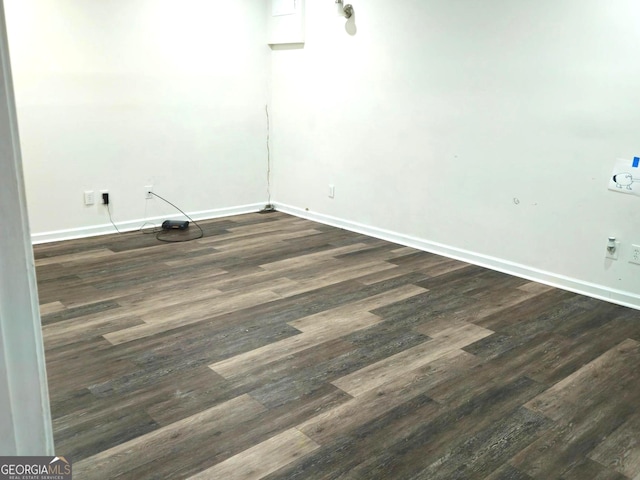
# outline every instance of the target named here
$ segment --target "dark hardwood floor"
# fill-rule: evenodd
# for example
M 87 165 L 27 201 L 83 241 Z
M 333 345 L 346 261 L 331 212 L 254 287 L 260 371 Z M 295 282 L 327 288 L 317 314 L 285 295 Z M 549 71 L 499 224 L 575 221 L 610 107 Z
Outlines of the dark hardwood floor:
M 640 479 L 640 312 L 463 263 L 279 213 L 253 214 L 202 222 L 205 238 L 183 243 L 163 243 L 137 232 L 35 246 L 56 453 L 73 459 L 75 479 L 90 479 L 484 479 L 562 479 L 589 480 Z

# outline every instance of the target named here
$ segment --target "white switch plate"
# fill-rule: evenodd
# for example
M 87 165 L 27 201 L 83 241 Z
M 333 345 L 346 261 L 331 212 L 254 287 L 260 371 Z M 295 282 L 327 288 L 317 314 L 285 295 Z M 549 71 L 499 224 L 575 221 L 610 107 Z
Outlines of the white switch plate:
M 334 198 L 335 196 L 335 186 L 333 185 L 329 185 L 329 192 L 328 194 L 329 198 Z
M 85 191 L 84 194 L 84 201 L 85 205 L 91 205 L 95 204 L 95 195 L 94 191 Z

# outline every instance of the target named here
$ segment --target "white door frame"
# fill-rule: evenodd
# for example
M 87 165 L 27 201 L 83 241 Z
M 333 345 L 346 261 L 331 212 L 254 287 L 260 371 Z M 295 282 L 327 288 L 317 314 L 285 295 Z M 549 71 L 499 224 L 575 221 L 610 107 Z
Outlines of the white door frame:
M 16 111 L 10 64 L 3 0 L 0 0 L 0 433 L 0 456 L 29 455 L 54 455 L 54 449 L 44 353 L 33 252 L 28 221 Z

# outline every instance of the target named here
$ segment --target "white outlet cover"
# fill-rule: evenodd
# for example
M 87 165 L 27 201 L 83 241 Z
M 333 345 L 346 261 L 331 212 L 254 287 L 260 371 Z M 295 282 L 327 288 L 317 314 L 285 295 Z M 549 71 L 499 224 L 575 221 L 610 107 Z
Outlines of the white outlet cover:
M 618 260 L 618 255 L 620 247 L 620 243 L 621 242 L 617 241 L 615 243 L 616 247 L 613 253 L 612 253 L 608 251 L 610 250 L 606 249 L 605 258 L 611 259 L 614 260 Z
M 640 264 L 640 245 L 631 244 L 631 250 L 629 254 L 629 262 L 632 263 L 636 264 Z

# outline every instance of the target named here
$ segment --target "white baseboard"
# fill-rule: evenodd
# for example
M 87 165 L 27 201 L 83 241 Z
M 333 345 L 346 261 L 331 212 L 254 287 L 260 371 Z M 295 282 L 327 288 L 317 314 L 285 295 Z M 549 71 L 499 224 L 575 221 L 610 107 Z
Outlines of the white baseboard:
M 640 310 L 640 295 L 628 291 L 618 290 L 551 272 L 544 271 L 536 268 L 502 259 L 481 254 L 410 236 L 318 213 L 308 211 L 276 202 L 275 206 L 278 211 L 314 221 L 410 247 L 462 261 L 551 286 L 628 307 Z
M 114 226 L 111 223 L 99 225 L 33 234 L 31 235 L 32 245 L 72 239 L 89 237 L 116 233 Z M 254 204 L 218 209 L 187 213 L 191 218 L 197 221 L 249 213 L 260 211 L 265 206 L 263 202 Z M 166 216 L 119 222 L 115 222 L 120 232 L 127 232 L 139 230 L 144 224 L 145 228 L 155 225 L 159 227 L 166 218 Z

